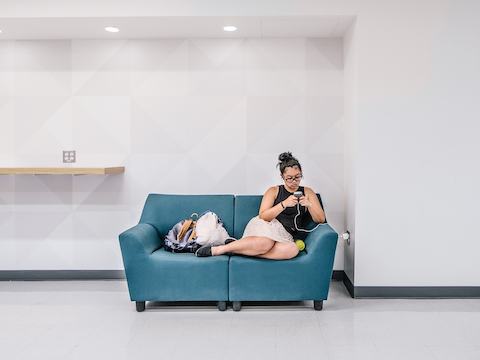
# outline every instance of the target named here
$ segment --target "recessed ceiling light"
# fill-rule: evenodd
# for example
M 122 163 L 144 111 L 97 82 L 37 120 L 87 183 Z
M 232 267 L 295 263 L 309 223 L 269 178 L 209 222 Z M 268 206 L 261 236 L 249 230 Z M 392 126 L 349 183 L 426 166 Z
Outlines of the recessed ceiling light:
M 105 29 L 108 33 L 109 32 L 115 33 L 120 31 L 119 28 L 115 27 L 112 27 L 108 26 L 110 27 L 105 27 Z
M 233 26 L 224 26 L 224 31 L 231 32 L 236 31 L 237 29 L 237 27 Z
M 0 28 L 0 33 L 2 33 L 2 30 Z

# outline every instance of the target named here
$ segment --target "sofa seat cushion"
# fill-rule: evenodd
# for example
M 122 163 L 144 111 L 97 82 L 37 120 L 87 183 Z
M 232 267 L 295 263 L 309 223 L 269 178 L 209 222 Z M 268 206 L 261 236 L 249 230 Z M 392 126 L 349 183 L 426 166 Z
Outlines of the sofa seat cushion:
M 144 298 L 138 299 L 139 294 L 135 300 L 178 301 L 224 301 L 228 300 L 228 264 L 229 260 L 228 256 L 220 256 L 204 258 L 197 257 L 193 254 L 189 253 L 172 253 L 160 248 L 152 253 L 148 258 L 146 262 L 139 267 L 144 274 L 137 274 L 137 281 L 146 282 L 149 284 L 133 282 L 140 289 L 149 289 L 145 294 Z
M 229 300 L 234 301 L 285 301 L 315 300 L 326 299 L 328 294 L 328 283 L 326 289 L 322 282 L 320 277 L 321 271 L 321 264 L 312 264 L 310 256 L 303 253 L 301 253 L 291 260 L 271 260 L 252 257 L 234 256 L 230 257 L 229 270 Z

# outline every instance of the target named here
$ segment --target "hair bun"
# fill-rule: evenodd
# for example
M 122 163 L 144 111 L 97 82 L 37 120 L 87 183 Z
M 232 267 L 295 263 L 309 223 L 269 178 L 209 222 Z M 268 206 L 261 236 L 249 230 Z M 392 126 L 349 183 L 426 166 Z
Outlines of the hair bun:
M 279 155 L 278 160 L 281 162 L 285 162 L 289 160 L 294 159 L 294 158 L 291 152 L 284 152 Z
M 276 166 L 280 168 L 281 175 L 282 175 L 287 167 L 298 167 L 298 168 L 301 172 L 302 170 L 301 166 L 297 159 L 293 156 L 291 152 L 284 152 L 280 154 L 278 158 L 279 161 Z

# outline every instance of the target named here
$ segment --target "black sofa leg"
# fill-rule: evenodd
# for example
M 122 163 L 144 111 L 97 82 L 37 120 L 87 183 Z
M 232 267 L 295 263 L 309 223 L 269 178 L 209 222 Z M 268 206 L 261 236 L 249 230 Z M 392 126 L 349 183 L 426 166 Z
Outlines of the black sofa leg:
M 136 311 L 139 312 L 143 312 L 145 309 L 145 301 L 136 301 Z
M 218 301 L 217 303 L 217 307 L 219 311 L 225 311 L 227 309 L 227 305 L 226 301 Z
M 232 305 L 233 306 L 233 310 L 238 312 L 239 311 L 241 310 L 242 305 L 241 301 L 234 301 Z
M 317 311 L 319 311 L 323 309 L 323 300 L 314 300 L 314 309 Z

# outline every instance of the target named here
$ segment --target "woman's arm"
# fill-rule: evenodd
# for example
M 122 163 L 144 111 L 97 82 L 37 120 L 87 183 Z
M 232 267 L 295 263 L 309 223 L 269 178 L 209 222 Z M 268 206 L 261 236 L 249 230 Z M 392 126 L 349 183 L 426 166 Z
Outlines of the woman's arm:
M 314 222 L 319 223 L 325 223 L 325 215 L 320 203 L 316 194 L 311 188 L 305 187 L 305 195 L 300 198 L 300 203 L 302 206 L 306 206 Z
M 277 187 L 273 186 L 268 189 L 263 196 L 259 212 L 259 218 L 266 221 L 270 221 L 277 217 L 284 209 L 281 203 L 276 204 L 278 205 L 273 206 L 276 197 L 277 191 Z

